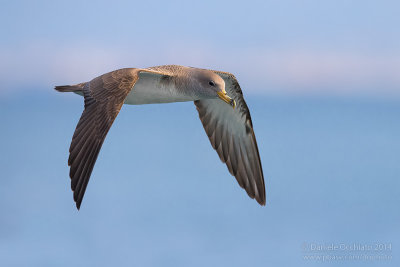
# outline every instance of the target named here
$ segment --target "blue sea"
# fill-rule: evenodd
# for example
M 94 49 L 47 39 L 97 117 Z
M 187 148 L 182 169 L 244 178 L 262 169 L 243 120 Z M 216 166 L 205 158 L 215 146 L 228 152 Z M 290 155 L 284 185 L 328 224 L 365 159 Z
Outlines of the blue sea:
M 247 95 L 246 99 L 250 108 L 264 171 L 267 201 L 263 208 L 247 196 L 221 162 L 209 143 L 193 103 L 183 103 L 137 106 L 124 106 L 107 137 L 94 169 L 80 211 L 76 210 L 72 197 L 67 162 L 69 145 L 77 122 L 83 109 L 83 101 L 78 95 L 32 90 L 0 97 L 1 126 L 0 131 L 0 211 L 0 266 L 322 266 L 399 266 L 400 224 L 400 100 L 368 97 Z

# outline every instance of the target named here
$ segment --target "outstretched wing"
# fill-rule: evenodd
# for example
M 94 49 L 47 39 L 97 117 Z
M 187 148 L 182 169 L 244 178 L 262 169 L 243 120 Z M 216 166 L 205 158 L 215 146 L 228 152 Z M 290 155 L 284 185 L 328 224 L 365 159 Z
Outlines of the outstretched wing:
M 79 209 L 92 171 L 101 148 L 107 134 L 111 126 L 118 114 L 126 98 L 139 78 L 139 73 L 143 71 L 152 72 L 141 69 L 128 68 L 114 71 L 98 77 L 87 83 L 77 85 L 80 91 L 67 86 L 56 87 L 56 90 L 63 91 L 75 91 L 83 93 L 84 99 L 85 107 L 74 133 L 69 151 L 70 153 L 68 161 L 70 168 L 71 187 L 74 193 L 74 200 L 78 209 Z
M 197 100 L 195 103 L 201 121 L 213 147 L 217 152 L 222 162 L 226 163 L 229 171 L 237 180 L 240 186 L 245 189 L 249 196 L 256 199 L 259 204 L 265 205 L 265 189 L 263 173 L 258 149 L 250 115 L 249 110 L 245 102 L 239 85 L 236 79 L 232 74 L 223 72 L 214 71 L 224 79 L 225 83 L 225 88 L 228 95 L 235 100 L 236 104 L 235 110 L 231 106 L 218 99 Z

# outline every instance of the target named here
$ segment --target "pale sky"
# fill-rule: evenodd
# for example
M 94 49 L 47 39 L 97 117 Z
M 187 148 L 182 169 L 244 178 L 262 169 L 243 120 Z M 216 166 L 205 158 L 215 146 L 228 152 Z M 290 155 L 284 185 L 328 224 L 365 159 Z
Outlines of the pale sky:
M 397 12 L 400 8 L 398 1 L 247 1 L 237 4 L 230 1 L 200 1 L 196 3 L 181 1 L 154 1 L 150 4 L 144 1 L 99 1 L 95 4 L 89 1 L 21 1 L 7 2 L 0 11 L 0 31 L 2 35 L 0 42 L 0 95 L 26 89 L 36 90 L 41 89 L 46 90 L 56 84 L 75 83 L 86 81 L 106 72 L 123 67 L 145 67 L 167 64 L 177 64 L 222 70 L 234 73 L 246 92 L 258 94 L 262 93 L 372 95 L 400 96 L 400 17 Z

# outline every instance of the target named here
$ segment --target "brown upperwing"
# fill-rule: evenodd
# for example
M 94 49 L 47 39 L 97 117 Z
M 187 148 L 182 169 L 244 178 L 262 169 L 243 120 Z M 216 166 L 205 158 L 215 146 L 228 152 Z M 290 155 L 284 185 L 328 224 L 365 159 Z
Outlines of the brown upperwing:
M 74 133 L 69 151 L 70 153 L 68 161 L 70 168 L 71 187 L 74 192 L 74 198 L 77 208 L 79 209 L 93 168 L 102 145 L 107 134 L 111 126 L 118 114 L 123 104 L 126 97 L 129 93 L 138 79 L 138 74 L 140 69 L 131 69 L 122 69 L 107 73 L 94 79 L 83 86 L 83 93 L 85 101 L 85 108 L 78 123 Z

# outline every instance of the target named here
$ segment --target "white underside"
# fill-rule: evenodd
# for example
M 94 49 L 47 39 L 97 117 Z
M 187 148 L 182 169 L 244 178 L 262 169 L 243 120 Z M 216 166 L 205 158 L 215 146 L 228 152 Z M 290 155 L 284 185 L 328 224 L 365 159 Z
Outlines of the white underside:
M 125 100 L 125 104 L 136 105 L 158 103 L 165 103 L 178 102 L 193 101 L 193 98 L 185 95 L 182 95 L 174 86 L 164 82 L 160 79 L 163 77 L 157 75 L 146 73 L 140 73 L 139 78 L 132 90 L 128 95 Z

